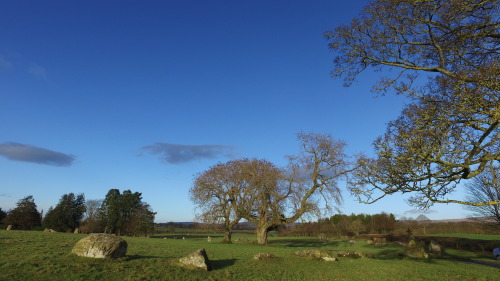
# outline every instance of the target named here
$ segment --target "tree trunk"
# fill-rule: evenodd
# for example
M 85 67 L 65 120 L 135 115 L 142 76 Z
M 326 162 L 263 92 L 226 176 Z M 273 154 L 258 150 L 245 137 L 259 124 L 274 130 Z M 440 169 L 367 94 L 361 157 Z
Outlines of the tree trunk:
M 268 227 L 258 227 L 256 231 L 257 231 L 257 236 L 258 244 L 261 245 L 266 245 L 268 241 Z
M 222 242 L 223 243 L 231 244 L 232 243 L 231 239 L 232 235 L 232 232 L 227 230 L 225 230 L 224 234 L 224 238 Z

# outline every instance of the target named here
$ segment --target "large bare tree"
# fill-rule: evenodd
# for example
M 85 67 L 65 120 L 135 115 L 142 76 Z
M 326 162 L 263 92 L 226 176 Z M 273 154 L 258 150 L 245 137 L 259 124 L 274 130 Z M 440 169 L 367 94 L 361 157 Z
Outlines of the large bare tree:
M 104 223 L 101 221 L 99 216 L 100 214 L 99 210 L 104 200 L 91 199 L 93 200 L 85 200 L 85 210 L 83 222 L 79 230 L 85 233 L 95 233 L 104 231 Z
M 286 225 L 296 221 L 305 214 L 316 214 L 322 209 L 328 210 L 339 205 L 342 200 L 341 191 L 338 185 L 338 181 L 349 172 L 350 164 L 344 150 L 346 145 L 343 141 L 335 140 L 329 135 L 310 133 L 301 133 L 297 135 L 300 145 L 300 151 L 298 155 L 289 157 L 289 164 L 287 168 L 282 170 L 281 179 L 277 179 L 275 186 L 263 184 L 257 179 L 252 189 L 256 191 L 252 201 L 252 211 L 244 217 L 254 223 L 257 229 L 257 239 L 259 244 L 267 244 L 268 232 L 281 225 Z M 276 179 L 271 176 L 276 173 L 271 172 L 267 178 L 266 184 L 273 184 Z
M 250 162 L 245 171 L 245 188 L 248 192 L 244 201 L 246 205 L 244 214 L 242 214 L 244 218 L 252 223 L 256 226 L 257 238 L 259 244 L 266 244 L 268 232 L 275 227 L 282 225 L 285 221 L 285 211 L 293 191 L 292 187 L 286 183 L 283 170 L 278 168 L 272 163 L 268 161 L 255 159 Z
M 465 185 L 467 196 L 467 201 L 472 202 L 499 201 L 500 199 L 500 166 L 490 166 L 482 173 L 473 179 Z M 500 229 L 500 204 L 493 204 L 495 205 L 475 206 L 466 206 L 477 218 L 481 222 L 493 227 L 493 228 Z
M 219 164 L 196 177 L 194 185 L 190 192 L 192 199 L 201 211 L 201 216 L 205 222 L 217 222 L 223 225 L 225 233 L 225 241 L 230 240 L 232 229 L 242 217 L 251 222 L 256 226 L 258 244 L 267 244 L 268 235 L 269 231 L 281 225 L 285 225 L 294 222 L 307 213 L 338 205 L 341 201 L 341 193 L 337 182 L 341 176 L 345 176 L 348 172 L 349 164 L 344 151 L 345 143 L 335 140 L 330 135 L 310 134 L 298 134 L 302 150 L 298 156 L 290 157 L 290 165 L 284 169 L 279 168 L 269 161 L 256 159 L 247 159 L 231 161 L 224 164 Z M 320 201 L 324 201 L 325 205 L 320 207 Z
M 372 203 L 389 194 L 398 193 L 413 193 L 410 203 L 426 208 L 434 203 L 457 203 L 476 206 L 499 204 L 499 200 L 488 200 L 484 202 L 472 202 L 448 198 L 461 182 L 476 177 L 489 165 L 500 160 L 500 2 L 495 0 L 378 0 L 370 3 L 358 18 L 353 19 L 350 25 L 343 25 L 325 33 L 330 42 L 330 46 L 336 53 L 333 75 L 344 79 L 346 86 L 351 85 L 362 71 L 372 68 L 390 76 L 382 78 L 373 88 L 375 92 L 383 94 L 390 90 L 409 96 L 411 102 L 404 109 L 400 117 L 388 125 L 387 132 L 374 142 L 376 157 L 361 156 L 358 160 L 359 167 L 354 174 L 351 184 L 352 190 L 362 202 Z
M 241 159 L 218 164 L 213 166 L 208 170 L 195 176 L 193 187 L 190 190 L 191 199 L 195 204 L 198 210 L 198 219 L 205 223 L 217 226 L 221 226 L 224 232 L 224 243 L 231 243 L 232 230 L 242 218 L 242 214 L 248 206 L 243 198 L 249 197 L 245 194 L 251 190 L 245 188 L 245 172 L 253 160 L 245 159 Z

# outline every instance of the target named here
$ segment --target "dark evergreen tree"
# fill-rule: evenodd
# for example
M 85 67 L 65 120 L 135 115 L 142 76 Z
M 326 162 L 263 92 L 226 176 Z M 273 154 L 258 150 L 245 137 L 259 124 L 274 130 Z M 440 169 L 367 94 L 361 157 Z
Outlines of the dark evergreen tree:
M 140 214 L 142 205 L 141 201 L 142 197 L 142 193 L 136 192 L 133 193 L 129 190 L 125 190 L 120 197 L 120 202 L 121 224 L 121 232 L 126 235 L 135 235 L 134 230 L 137 227 L 134 224 L 134 218 Z
M 0 224 L 6 216 L 6 212 L 4 212 L 0 207 Z
M 50 207 L 43 221 L 43 226 L 60 232 L 67 231 L 72 231 L 77 228 L 78 228 L 82 220 L 85 209 L 85 202 L 84 195 L 82 194 L 75 196 L 74 192 L 68 194 L 64 194 L 55 208 Z
M 107 194 L 100 209 L 99 214 L 100 218 L 106 226 L 106 232 L 118 235 L 133 235 L 146 234 L 151 232 L 154 226 L 154 217 L 156 213 L 152 212 L 149 205 L 141 201 L 142 199 L 142 193 L 136 192 L 133 193 L 129 190 L 125 190 L 121 195 L 119 189 L 110 189 Z
M 119 235 L 121 227 L 120 197 L 121 195 L 119 189 L 110 189 L 107 194 L 100 209 L 100 214 L 101 220 L 105 221 L 106 228 L 105 232 L 110 233 L 114 233 Z
M 26 230 L 30 230 L 37 226 L 41 226 L 41 215 L 38 211 L 33 196 L 30 195 L 16 202 L 17 207 L 9 211 L 4 219 L 4 223 L 8 225 L 12 225 L 12 229 Z

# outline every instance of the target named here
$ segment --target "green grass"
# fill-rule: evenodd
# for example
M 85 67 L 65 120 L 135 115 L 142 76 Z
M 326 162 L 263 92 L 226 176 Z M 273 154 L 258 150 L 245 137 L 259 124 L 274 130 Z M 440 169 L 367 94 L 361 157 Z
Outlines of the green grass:
M 233 240 L 245 241 L 232 244 L 221 244 L 222 236 L 212 236 L 214 241 L 208 244 L 206 235 L 196 234 L 184 235 L 185 239 L 173 239 L 175 234 L 158 235 L 151 238 L 123 237 L 129 244 L 126 258 L 114 260 L 95 259 L 78 257 L 70 253 L 74 244 L 86 235 L 80 234 L 54 233 L 2 230 L 0 234 L 0 280 L 196 280 L 372 280 L 496 280 L 498 276 L 498 268 L 460 262 L 453 259 L 482 259 L 497 263 L 490 257 L 470 252 L 451 250 L 442 256 L 428 261 L 407 259 L 402 254 L 404 249 L 396 244 L 389 244 L 384 246 L 368 245 L 362 239 L 355 244 L 351 244 L 346 240 L 334 240 L 322 243 L 313 238 L 271 237 L 268 247 L 254 244 L 255 239 L 253 235 L 235 234 Z M 304 259 L 292 255 L 295 251 L 316 248 L 358 251 L 373 254 L 373 258 L 350 259 L 342 258 L 337 262 L 326 262 Z M 209 272 L 180 268 L 174 263 L 177 259 L 200 248 L 205 248 L 215 270 Z M 277 260 L 265 262 L 253 261 L 253 255 L 260 252 L 267 252 L 279 256 Z

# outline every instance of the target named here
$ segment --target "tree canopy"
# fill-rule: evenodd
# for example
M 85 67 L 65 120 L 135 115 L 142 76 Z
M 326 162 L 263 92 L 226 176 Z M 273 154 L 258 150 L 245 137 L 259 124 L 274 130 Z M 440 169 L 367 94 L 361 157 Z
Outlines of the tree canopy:
M 103 200 L 90 199 L 85 201 L 85 211 L 83 220 L 80 229 L 82 232 L 91 233 L 96 233 L 101 232 L 105 229 L 104 222 L 100 220 L 99 212 L 102 204 Z
M 7 213 L 0 208 L 0 223 L 2 223 L 4 218 L 6 217 Z
M 75 195 L 73 192 L 68 194 L 64 194 L 59 201 L 59 203 L 53 208 L 51 207 L 47 212 L 42 222 L 43 226 L 61 232 L 68 231 L 72 231 L 79 227 L 82 220 L 85 209 L 85 199 L 83 194 Z
M 269 161 L 260 159 L 243 159 L 217 165 L 196 177 L 191 193 L 191 197 L 200 210 L 203 218 L 209 221 L 222 223 L 229 239 L 231 229 L 242 218 L 253 223 L 257 229 L 258 244 L 266 244 L 268 232 L 276 227 L 294 222 L 305 214 L 320 210 L 319 202 L 324 199 L 325 207 L 336 205 L 341 202 L 341 194 L 337 183 L 340 177 L 347 173 L 349 165 L 344 150 L 345 144 L 327 135 L 301 133 L 297 136 L 301 145 L 301 152 L 298 156 L 289 157 L 290 163 L 287 168 L 279 168 Z
M 284 223 L 287 203 L 291 198 L 292 191 L 291 186 L 285 182 L 284 171 L 275 166 L 274 164 L 266 160 L 260 160 L 254 159 L 246 162 L 243 171 L 244 179 L 243 192 L 244 196 L 240 202 L 240 210 L 241 216 L 255 225 L 257 232 L 258 244 L 267 244 L 267 234 L 271 229 Z
M 117 235 L 135 235 L 151 233 L 153 229 L 154 225 L 155 212 L 153 212 L 148 204 L 142 201 L 142 193 L 126 190 L 122 193 L 117 189 L 110 189 L 105 197 L 99 210 L 100 218 L 106 227 L 107 232 L 116 234 Z
M 33 196 L 30 195 L 20 200 L 16 203 L 16 208 L 9 211 L 4 219 L 5 224 L 12 225 L 12 229 L 25 230 L 30 230 L 36 227 L 41 225 L 41 215 L 38 211 Z
M 375 92 L 385 94 L 390 90 L 409 96 L 411 100 L 398 119 L 388 124 L 387 132 L 374 142 L 375 157 L 359 156 L 357 169 L 350 184 L 353 192 L 362 202 L 373 203 L 386 195 L 396 193 L 413 193 L 410 203 L 424 208 L 436 203 L 457 203 L 469 205 L 485 205 L 500 204 L 498 200 L 471 202 L 448 198 L 461 181 L 477 177 L 489 164 L 500 161 L 500 8 L 498 0 L 378 0 L 370 2 L 358 18 L 353 19 L 350 25 L 342 25 L 324 34 L 330 41 L 329 47 L 335 51 L 333 76 L 343 78 L 346 86 L 351 85 L 362 71 L 372 68 L 385 74 L 373 88 Z
M 249 197 L 248 192 L 253 192 L 249 189 L 244 187 L 246 183 L 246 177 L 248 170 L 252 163 L 260 160 L 241 159 L 215 165 L 206 171 L 195 176 L 193 187 L 190 190 L 191 199 L 198 208 L 198 219 L 205 223 L 216 226 L 220 225 L 224 232 L 224 242 L 231 243 L 231 238 L 232 230 L 242 218 L 243 214 L 248 208 L 248 204 L 245 200 Z

